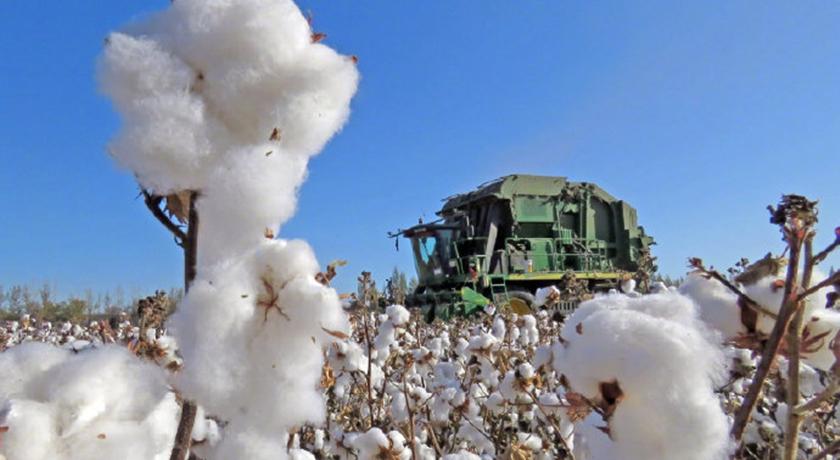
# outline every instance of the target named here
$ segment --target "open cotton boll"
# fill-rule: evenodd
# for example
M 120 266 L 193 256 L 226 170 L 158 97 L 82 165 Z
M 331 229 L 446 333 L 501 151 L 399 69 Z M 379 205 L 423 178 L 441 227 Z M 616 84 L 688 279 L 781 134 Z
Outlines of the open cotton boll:
M 3 434 L 2 443 L 0 447 L 0 454 L 10 459 L 45 460 L 56 460 L 57 441 L 56 408 L 49 404 L 25 399 L 6 401 L 0 409 L 0 426 L 9 427 L 9 431 Z
M 447 454 L 442 457 L 443 460 L 481 460 L 481 457 L 478 455 L 465 450 L 460 451 L 455 453 Z
M 195 73 L 189 66 L 166 50 L 156 41 L 148 37 L 135 37 L 121 33 L 111 33 L 107 39 L 107 45 L 98 66 L 101 87 L 120 108 L 130 108 L 138 101 L 138 96 L 151 96 L 184 92 L 188 92 L 196 77 Z
M 719 331 L 727 338 L 736 337 L 747 332 L 741 321 L 740 312 L 737 302 L 737 295 L 715 280 L 708 279 L 698 274 L 693 273 L 688 275 L 684 282 L 679 286 L 679 292 L 693 300 L 698 307 L 701 319 L 714 329 Z
M 210 458 L 221 459 L 276 460 L 285 460 L 289 458 L 286 445 L 286 437 L 273 433 L 266 433 L 256 429 L 242 430 L 232 427 L 225 430 L 225 434 L 217 446 L 210 450 Z
M 703 325 L 691 317 L 691 302 L 677 294 L 669 293 L 632 298 L 614 295 L 603 296 L 584 303 L 567 321 L 562 332 L 567 345 L 555 351 L 554 368 L 565 375 L 572 389 L 596 401 L 604 397 L 601 384 L 617 383 L 622 395 L 609 422 L 612 441 L 594 459 L 622 458 L 627 459 L 671 458 L 692 459 L 713 459 L 724 455 L 728 440 L 728 421 L 719 406 L 713 390 L 713 382 L 720 380 L 725 367 L 723 352 L 709 339 L 710 333 L 699 329 Z
M 241 391 L 241 383 L 246 377 L 247 370 L 242 364 L 246 356 L 245 336 L 251 323 L 258 320 L 254 300 L 258 288 L 240 263 L 203 273 L 206 278 L 197 279 L 174 313 L 167 321 L 167 325 L 178 343 L 185 365 L 176 377 L 177 388 L 197 399 L 210 413 L 220 415 L 238 413 L 240 405 L 238 400 L 229 396 Z
M 536 307 L 541 307 L 545 305 L 550 299 L 560 298 L 561 293 L 559 289 L 555 286 L 551 285 L 546 287 L 538 288 L 536 291 L 534 305 Z
M 410 314 L 408 310 L 404 307 L 400 305 L 391 305 L 386 308 L 386 314 L 388 315 L 388 319 L 396 326 L 400 326 L 408 322 L 410 318 Z
M 108 149 L 121 165 L 133 171 L 144 186 L 161 193 L 201 187 L 204 183 L 203 168 L 214 152 L 208 129 L 213 128 L 212 121 L 207 119 L 203 102 L 190 91 L 197 73 L 149 37 L 132 37 L 118 32 L 109 36 L 106 48 L 99 64 L 99 79 L 103 91 L 111 97 L 117 107 L 129 121 Z
M 837 364 L 837 358 L 830 345 L 835 341 L 840 341 L 840 312 L 829 309 L 815 310 L 810 318 L 804 321 L 803 342 L 811 342 L 802 348 L 801 354 L 805 363 L 824 371 L 830 371 L 835 364 L 840 368 L 840 364 Z
M 265 240 L 259 249 L 240 263 L 222 266 L 202 274 L 171 321 L 172 333 L 182 345 L 185 365 L 178 378 L 184 392 L 195 397 L 213 413 L 282 431 L 304 421 L 317 422 L 323 418 L 322 396 L 316 389 L 320 376 L 323 345 L 335 339 L 324 331 L 345 331 L 348 327 L 336 291 L 317 282 L 311 273 L 317 265 L 306 243 Z
M 769 311 L 777 314 L 780 310 L 784 294 L 784 289 L 783 285 L 784 279 L 771 276 L 763 278 L 752 284 L 743 287 L 744 293 Z M 832 287 L 826 287 L 807 297 L 804 303 L 803 318 L 810 318 L 815 312 L 825 308 L 826 295 L 832 291 Z M 760 314 L 758 318 L 757 329 L 766 334 L 771 334 L 776 319 Z M 816 269 L 812 276 L 812 285 L 819 283 L 827 277 Z
M 407 459 L 411 457 L 411 451 L 404 447 L 405 439 L 397 432 L 392 431 L 387 435 L 378 428 L 374 427 L 352 440 L 352 447 L 358 451 L 358 458 L 361 460 L 372 460 L 380 458 Z
M 294 213 L 297 189 L 305 178 L 308 158 L 318 152 L 346 121 L 359 78 L 353 61 L 312 40 L 309 24 L 291 0 L 178 0 L 163 11 L 114 35 L 101 62 L 102 88 L 113 98 L 127 125 L 111 146 L 116 158 L 135 173 L 143 186 L 157 193 L 190 189 L 199 192 L 198 276 L 169 324 L 184 356 L 184 366 L 176 380 L 184 395 L 198 400 L 209 412 L 230 422 L 225 437 L 213 454 L 214 458 L 276 458 L 283 442 L 277 443 L 292 425 L 323 420 L 323 399 L 317 385 L 322 363 L 322 348 L 348 327 L 336 292 L 313 279 L 319 267 L 309 247 L 299 242 L 278 242 L 267 239 Z M 402 312 L 395 311 L 391 327 L 404 321 Z
M 33 380 L 55 366 L 63 362 L 71 356 L 68 350 L 38 342 L 30 342 L 18 345 L 11 349 L 0 354 L 0 401 L 30 394 L 44 390 L 35 387 Z
M 295 209 L 297 188 L 306 175 L 307 157 L 286 153 L 269 143 L 240 148 L 230 154 L 210 174 L 209 183 L 202 191 L 197 207 L 202 220 L 199 229 L 199 239 L 202 243 L 198 265 L 206 266 L 247 251 L 266 239 L 266 231 L 276 232 L 278 226 L 292 215 Z
M 63 361 L 32 375 L 30 382 L 23 391 L 2 403 L 4 408 L 0 413 L 0 425 L 10 428 L 3 436 L 0 453 L 11 459 L 90 460 L 103 460 L 117 458 L 132 460 L 162 460 L 168 457 L 177 424 L 178 406 L 168 387 L 162 370 L 151 364 L 139 360 L 122 347 L 106 346 L 98 349 L 78 354 L 68 354 Z M 16 355 L 20 346 L 6 351 L 3 355 Z M 23 354 L 31 355 L 31 351 L 23 350 Z

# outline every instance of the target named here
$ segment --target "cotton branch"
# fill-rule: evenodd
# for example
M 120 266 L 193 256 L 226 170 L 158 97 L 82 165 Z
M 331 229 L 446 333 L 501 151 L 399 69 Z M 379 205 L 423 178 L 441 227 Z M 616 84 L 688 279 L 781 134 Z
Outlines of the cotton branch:
M 776 208 L 770 207 L 771 215 L 771 222 L 780 226 L 784 239 L 787 243 L 790 254 L 785 282 L 783 299 L 777 320 L 761 354 L 761 359 L 754 378 L 742 405 L 738 409 L 730 432 L 735 442 L 740 442 L 747 424 L 762 392 L 762 388 L 778 352 L 783 338 L 800 302 L 794 293 L 796 289 L 802 248 L 807 231 L 815 221 L 815 216 L 809 215 L 807 211 L 813 211 L 815 204 L 795 195 L 787 195 L 782 197 L 782 203 Z
M 168 230 L 172 233 L 176 240 L 176 244 L 183 247 L 183 243 L 186 238 L 186 233 L 164 213 L 160 206 L 164 198 L 163 196 L 155 195 L 150 194 L 146 189 L 142 189 L 141 192 L 144 198 L 144 201 L 147 207 L 155 218 Z

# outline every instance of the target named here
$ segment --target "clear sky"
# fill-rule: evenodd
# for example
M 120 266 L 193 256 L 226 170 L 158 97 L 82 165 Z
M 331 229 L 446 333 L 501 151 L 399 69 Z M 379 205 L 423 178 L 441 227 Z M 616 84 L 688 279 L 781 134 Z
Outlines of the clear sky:
M 840 213 L 840 2 L 684 2 L 454 1 L 393 1 L 305 0 L 300 5 L 313 13 L 315 29 L 329 34 L 325 42 L 343 53 L 359 55 L 362 79 L 349 124 L 310 165 L 310 177 L 302 188 L 298 213 L 281 231 L 281 236 L 307 238 L 324 264 L 337 257 L 351 261 L 335 282 L 341 291 L 353 290 L 357 272 L 370 269 L 381 282 L 395 265 L 414 272 L 409 251 L 396 252 L 385 232 L 431 218 L 444 197 L 508 173 L 559 175 L 595 183 L 637 207 L 641 224 L 659 241 L 655 250 L 663 273 L 680 276 L 688 256 L 700 256 L 723 269 L 743 255 L 754 259 L 781 248 L 778 231 L 767 223 L 766 205 L 776 202 L 782 193 L 800 193 L 822 201 L 819 246 L 830 241 Z M 52 283 L 63 295 L 122 288 L 132 296 L 181 283 L 180 253 L 165 230 L 146 212 L 130 174 L 117 168 L 104 151 L 119 122 L 107 100 L 97 91 L 94 66 L 107 32 L 170 2 L 166 0 L 91 2 L 5 0 L 0 7 L 0 285 Z

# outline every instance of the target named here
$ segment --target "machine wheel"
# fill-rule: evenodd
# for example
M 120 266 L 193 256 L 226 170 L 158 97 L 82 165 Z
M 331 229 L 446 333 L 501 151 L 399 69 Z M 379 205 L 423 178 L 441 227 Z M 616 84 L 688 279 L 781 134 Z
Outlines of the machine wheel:
M 518 290 L 507 291 L 510 302 L 511 309 L 518 314 L 529 314 L 533 312 L 535 300 L 535 296 L 529 292 Z

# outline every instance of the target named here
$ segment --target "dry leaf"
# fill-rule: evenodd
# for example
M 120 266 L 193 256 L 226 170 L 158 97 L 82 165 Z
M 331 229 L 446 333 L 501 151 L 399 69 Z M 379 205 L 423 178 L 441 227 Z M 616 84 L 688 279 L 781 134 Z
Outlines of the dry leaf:
M 180 223 L 184 224 L 188 223 L 191 197 L 192 192 L 188 190 L 177 192 L 166 196 L 166 210 L 169 215 L 175 217 Z
M 347 339 L 350 337 L 348 335 L 340 331 L 332 330 L 322 327 L 321 328 L 322 330 L 328 334 L 336 338 L 343 340 Z
M 599 388 L 601 395 L 601 403 L 600 405 L 603 410 L 605 419 L 609 419 L 623 398 L 623 393 L 616 379 L 611 382 L 602 382 L 599 384 Z
M 97 435 L 97 439 L 103 440 L 106 439 L 106 435 L 103 433 L 101 433 Z
M 526 447 L 518 443 L 512 443 L 507 450 L 503 456 L 503 460 L 533 460 L 533 453 Z
M 336 380 L 333 371 L 328 362 L 325 362 L 322 368 L 322 374 L 321 378 L 320 383 L 321 388 L 325 389 L 330 388 L 335 384 Z
M 270 141 L 279 141 L 281 138 L 281 131 L 279 128 L 275 127 L 272 131 L 269 138 Z
M 269 228 L 265 228 L 264 233 L 265 238 L 270 239 L 274 239 L 275 237 L 275 235 L 273 229 Z
M 313 43 L 317 43 L 325 39 L 328 36 L 324 33 L 318 32 L 313 32 L 311 35 L 311 42 Z
M 590 402 L 581 394 L 574 392 L 567 392 L 564 396 L 569 406 L 566 408 L 566 412 L 571 422 L 579 421 L 584 419 L 591 413 L 592 409 Z

